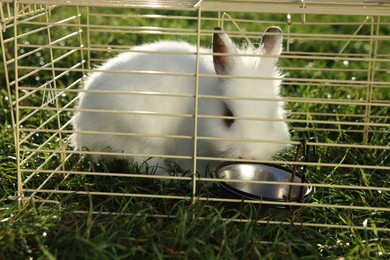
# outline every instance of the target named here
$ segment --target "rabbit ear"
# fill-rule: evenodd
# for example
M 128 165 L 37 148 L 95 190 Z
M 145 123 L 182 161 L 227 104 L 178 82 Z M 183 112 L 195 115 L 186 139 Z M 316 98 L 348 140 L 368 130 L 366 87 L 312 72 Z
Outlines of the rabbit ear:
M 236 48 L 229 38 L 225 33 L 219 32 L 214 32 L 213 37 L 213 53 L 216 54 L 227 54 L 236 53 Z M 224 56 L 214 55 L 213 58 L 214 66 L 217 74 L 222 75 L 228 75 L 231 70 L 232 66 L 234 62 L 232 56 Z M 216 27 L 215 26 L 214 31 L 220 31 L 223 30 L 219 27 Z
M 283 38 L 281 29 L 277 27 L 269 27 L 265 32 L 270 34 L 265 34 L 262 38 L 261 45 L 262 45 L 266 55 L 280 55 L 282 50 L 282 42 Z

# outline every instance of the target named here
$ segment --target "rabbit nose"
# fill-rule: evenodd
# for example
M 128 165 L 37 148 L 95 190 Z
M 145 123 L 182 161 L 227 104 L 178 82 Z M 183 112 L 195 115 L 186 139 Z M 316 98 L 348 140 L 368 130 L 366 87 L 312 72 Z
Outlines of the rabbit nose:
M 239 156 L 239 159 L 251 160 L 255 160 L 255 158 L 253 157 L 245 157 Z
M 251 160 L 255 158 L 249 153 L 245 151 L 242 151 L 240 155 L 239 154 L 239 159 L 244 159 Z

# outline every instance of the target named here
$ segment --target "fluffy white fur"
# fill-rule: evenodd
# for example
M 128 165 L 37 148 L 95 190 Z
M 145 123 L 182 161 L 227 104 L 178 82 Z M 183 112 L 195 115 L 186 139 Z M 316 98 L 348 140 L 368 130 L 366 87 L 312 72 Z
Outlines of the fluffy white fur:
M 268 101 L 209 99 L 200 98 L 198 115 L 207 115 L 224 116 L 224 102 L 236 117 L 248 117 L 265 120 L 235 120 L 230 128 L 220 119 L 210 119 L 200 118 L 198 122 L 198 137 L 208 137 L 278 141 L 283 143 L 219 141 L 198 140 L 197 156 L 212 156 L 228 158 L 259 159 L 270 159 L 273 155 L 286 146 L 289 136 L 287 125 L 283 121 L 285 114 L 282 102 Z M 150 115 L 136 115 L 120 113 L 106 113 L 97 110 L 105 110 L 124 112 L 140 111 L 191 115 L 194 114 L 194 99 L 190 98 L 148 95 L 113 94 L 81 92 L 79 96 L 79 108 L 99 111 L 95 112 L 79 111 L 72 120 L 75 131 L 93 131 L 127 133 L 193 136 L 195 120 L 191 117 L 170 117 Z M 196 47 L 185 42 L 162 41 L 134 47 L 135 51 L 183 52 L 187 55 L 126 52 L 108 61 L 97 70 L 167 72 L 196 74 Z M 76 133 L 71 136 L 71 144 L 76 150 L 103 151 L 149 155 L 193 155 L 193 139 L 170 139 L 151 137 L 139 137 L 108 134 L 100 135 Z M 85 82 L 85 90 L 113 91 L 124 92 L 154 92 L 168 94 L 195 94 L 195 77 L 146 74 L 135 74 L 100 72 L 93 72 Z M 200 77 L 199 88 L 199 95 L 231 96 L 272 99 L 279 99 L 280 79 L 271 80 Z M 229 74 L 237 76 L 271 77 L 280 78 L 280 73 L 276 65 L 277 57 L 268 57 L 231 56 L 227 58 L 230 67 Z M 281 51 L 281 36 L 275 40 L 275 46 L 268 50 L 262 46 L 258 49 L 236 47 L 224 33 L 218 33 L 230 53 L 279 55 Z M 199 74 L 216 75 L 212 55 L 199 55 Z M 192 160 L 175 160 L 184 169 L 192 169 Z M 149 164 L 165 165 L 166 160 L 155 157 Z M 93 160 L 123 158 L 119 153 L 117 157 L 93 156 Z M 197 167 L 202 176 L 205 171 L 206 163 L 200 163 Z M 150 156 L 138 156 L 131 159 L 140 163 Z M 200 53 L 212 53 L 208 50 L 201 48 Z M 269 121 L 269 119 L 280 119 L 280 121 Z

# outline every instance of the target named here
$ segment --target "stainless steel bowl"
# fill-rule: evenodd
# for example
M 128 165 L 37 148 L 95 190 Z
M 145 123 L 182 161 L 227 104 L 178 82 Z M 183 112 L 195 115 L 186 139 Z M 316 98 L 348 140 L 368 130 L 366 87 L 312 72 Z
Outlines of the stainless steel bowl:
M 261 181 L 284 182 L 292 182 L 292 173 L 287 169 L 277 166 L 252 163 L 223 163 L 216 168 L 215 177 L 228 180 L 239 180 L 239 182 L 220 182 L 221 186 L 230 191 L 245 198 L 252 199 L 272 201 L 296 201 L 308 199 L 312 192 L 312 186 L 299 186 L 284 184 L 274 184 L 250 183 L 245 181 Z M 293 181 L 296 183 L 301 183 L 301 178 L 295 176 Z M 306 179 L 304 183 L 309 183 Z

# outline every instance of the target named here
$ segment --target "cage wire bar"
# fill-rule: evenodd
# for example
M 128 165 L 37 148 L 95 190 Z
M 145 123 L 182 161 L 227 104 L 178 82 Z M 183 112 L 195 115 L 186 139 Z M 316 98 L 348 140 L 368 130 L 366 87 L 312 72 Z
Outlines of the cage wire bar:
M 62 197 L 67 195 L 105 197 L 199 201 L 211 203 L 244 203 L 255 205 L 298 207 L 314 211 L 332 209 L 357 212 L 376 221 L 376 231 L 390 232 L 388 221 L 390 212 L 389 160 L 390 98 L 390 50 L 389 45 L 390 9 L 389 1 L 215 1 L 167 1 L 39 0 L 1 1 L 0 18 L 2 51 L 18 164 L 18 195 L 21 201 L 31 199 L 58 204 Z M 118 53 L 130 51 L 132 47 L 145 41 L 149 42 L 165 37 L 192 41 L 197 47 L 196 57 L 211 54 L 199 52 L 201 45 L 208 46 L 215 25 L 221 26 L 236 41 L 252 45 L 262 34 L 249 29 L 252 24 L 261 27 L 274 25 L 282 27 L 284 36 L 284 51 L 280 59 L 281 70 L 285 73 L 282 85 L 286 90 L 281 94 L 290 112 L 286 120 L 296 136 L 316 136 L 316 142 L 307 144 L 318 149 L 320 155 L 314 161 L 294 161 L 293 156 L 278 157 L 273 160 L 253 160 L 248 162 L 280 164 L 289 167 L 308 167 L 310 184 L 282 183 L 287 185 L 312 186 L 315 190 L 314 199 L 302 203 L 249 200 L 218 194 L 199 196 L 198 180 L 215 184 L 216 178 L 201 178 L 194 176 L 163 176 L 158 178 L 194 183 L 190 192 L 150 193 L 133 191 L 117 192 L 105 190 L 72 190 L 72 179 L 88 177 L 95 178 L 130 178 L 154 181 L 155 176 L 135 173 L 105 172 L 84 166 L 89 163 L 78 155 L 116 154 L 112 152 L 74 151 L 67 143 L 67 139 L 73 132 L 70 119 L 77 110 L 77 93 L 94 91 L 80 89 L 87 74 L 100 70 L 96 66 Z M 163 73 L 173 77 L 196 77 L 195 95 L 177 94 L 166 94 L 167 96 L 194 99 L 194 114 L 171 114 L 157 113 L 153 115 L 194 118 L 194 136 L 183 136 L 87 131 L 91 134 L 106 134 L 155 138 L 178 138 L 194 141 L 194 153 L 190 155 L 124 154 L 150 157 L 179 158 L 193 161 L 194 170 L 199 159 L 217 162 L 231 161 L 232 158 L 208 157 L 197 155 L 197 141 L 206 139 L 225 141 L 230 139 L 198 136 L 196 124 L 197 120 L 208 116 L 198 114 L 198 99 L 218 99 L 214 96 L 199 95 L 197 91 L 199 78 L 211 76 L 200 74 L 198 66 L 194 73 Z M 374 227 L 362 226 L 359 220 L 339 224 L 313 223 L 306 219 L 293 224 L 314 227 L 373 230 Z M 358 194 L 358 202 L 340 197 L 340 190 L 346 190 L 351 194 Z M 123 95 L 165 96 L 161 93 L 124 92 Z M 257 222 L 290 225 L 291 221 L 261 219 Z M 378 201 L 364 201 L 364 192 L 378 194 Z M 139 71 L 127 71 L 128 74 L 159 75 L 163 72 Z M 327 26 L 342 27 L 341 34 L 326 33 Z M 358 16 L 361 20 L 331 19 L 332 15 L 349 17 Z M 127 114 L 147 117 L 151 113 L 128 110 Z M 175 23 L 184 19 L 193 27 L 181 28 Z M 94 213 L 118 214 L 119 208 Z M 313 15 L 325 16 L 324 21 L 312 20 Z M 317 27 L 316 33 L 306 33 L 305 28 Z M 322 42 L 328 42 L 333 48 L 320 47 Z M 306 96 L 295 95 L 295 89 L 301 90 Z M 294 147 L 300 142 L 295 138 L 289 144 Z M 262 142 L 262 140 L 233 140 L 243 142 Z M 252 17 L 240 16 L 241 13 L 260 15 Z M 376 156 L 377 160 L 368 161 L 363 158 Z M 342 176 L 336 182 L 330 181 L 335 176 Z M 371 212 L 380 212 L 377 220 Z M 173 217 L 167 214 L 155 214 L 161 217 Z M 120 73 L 124 71 L 105 71 L 101 72 Z M 118 21 L 130 21 L 125 26 Z M 263 14 L 274 14 L 272 19 Z M 120 112 L 106 110 L 107 114 Z M 251 181 L 257 183 L 273 183 L 262 181 Z M 248 120 L 259 120 L 251 118 L 236 118 Z M 336 158 L 331 161 L 329 153 Z M 344 98 L 336 93 L 345 93 Z M 302 50 L 303 45 L 311 45 Z M 243 97 L 228 97 L 234 99 Z

